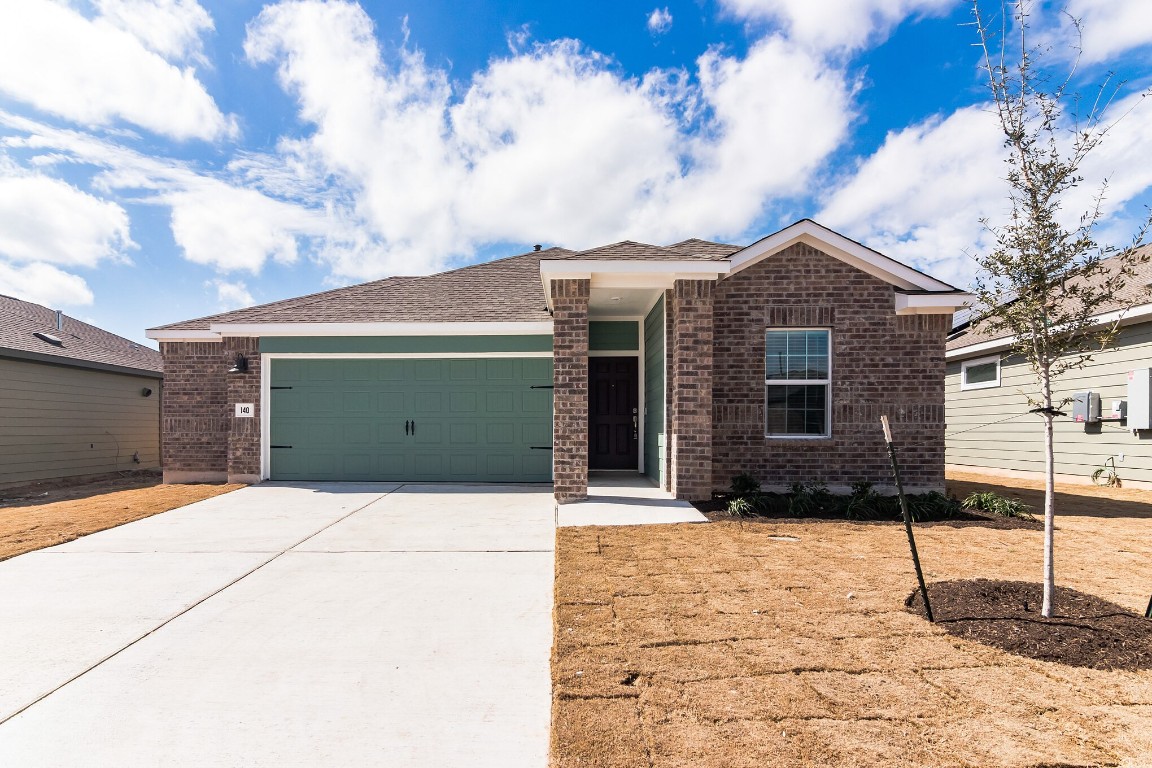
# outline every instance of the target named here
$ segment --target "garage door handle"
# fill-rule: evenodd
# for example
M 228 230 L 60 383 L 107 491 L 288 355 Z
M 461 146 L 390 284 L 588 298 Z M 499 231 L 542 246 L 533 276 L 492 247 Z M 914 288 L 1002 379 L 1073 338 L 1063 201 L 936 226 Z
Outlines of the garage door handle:
M 406 419 L 405 426 L 405 434 L 408 435 L 411 433 L 409 431 L 410 427 L 410 422 Z
M 411 425 L 411 435 L 415 435 L 416 431 L 415 424 L 415 420 L 412 420 Z

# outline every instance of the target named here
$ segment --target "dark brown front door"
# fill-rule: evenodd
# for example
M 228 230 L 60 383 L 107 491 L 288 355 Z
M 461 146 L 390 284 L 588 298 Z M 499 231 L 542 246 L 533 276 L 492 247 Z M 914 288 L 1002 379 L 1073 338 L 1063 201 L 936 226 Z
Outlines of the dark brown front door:
M 638 469 L 638 359 L 634 357 L 590 357 L 589 362 L 590 387 L 589 410 L 589 465 L 590 469 Z

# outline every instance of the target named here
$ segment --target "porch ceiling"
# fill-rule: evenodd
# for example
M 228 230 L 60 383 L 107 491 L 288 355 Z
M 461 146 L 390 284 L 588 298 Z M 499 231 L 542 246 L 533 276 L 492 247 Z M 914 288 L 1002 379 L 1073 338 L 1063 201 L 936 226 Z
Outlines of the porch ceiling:
M 663 288 L 610 288 L 592 287 L 590 291 L 589 306 L 589 318 L 596 319 L 614 317 L 629 317 L 644 316 L 655 303 L 662 292 Z

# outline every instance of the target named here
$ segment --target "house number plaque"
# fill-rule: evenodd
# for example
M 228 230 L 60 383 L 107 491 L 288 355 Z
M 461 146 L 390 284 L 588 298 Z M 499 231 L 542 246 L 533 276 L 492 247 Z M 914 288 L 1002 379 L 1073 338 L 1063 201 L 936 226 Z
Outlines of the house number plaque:
M 250 403 L 237 403 L 235 406 L 235 416 L 238 418 L 247 417 L 249 418 L 254 417 L 254 404 Z

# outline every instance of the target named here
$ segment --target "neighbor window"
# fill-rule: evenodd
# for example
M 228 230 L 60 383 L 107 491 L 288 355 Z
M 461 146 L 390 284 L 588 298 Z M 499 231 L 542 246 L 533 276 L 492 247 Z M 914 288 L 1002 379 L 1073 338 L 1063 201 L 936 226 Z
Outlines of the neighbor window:
M 994 356 L 964 361 L 961 365 L 961 390 L 970 390 L 996 387 L 1000 387 L 1000 356 Z
M 827 437 L 830 433 L 830 331 L 825 329 L 766 330 L 765 351 L 765 434 L 769 437 Z

